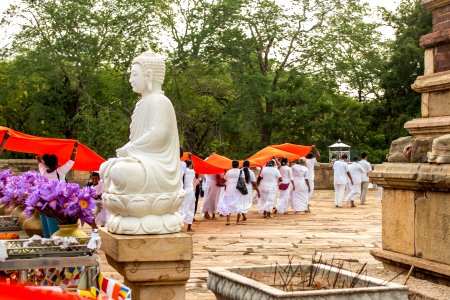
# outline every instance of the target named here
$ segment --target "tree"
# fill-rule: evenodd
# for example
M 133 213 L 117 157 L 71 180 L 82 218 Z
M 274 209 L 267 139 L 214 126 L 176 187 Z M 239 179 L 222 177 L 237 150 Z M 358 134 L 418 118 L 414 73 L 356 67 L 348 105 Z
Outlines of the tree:
M 9 83 L 14 85 L 20 77 L 30 83 L 22 86 L 22 99 L 26 102 L 23 123 L 28 123 L 27 132 L 69 138 L 94 136 L 99 133 L 95 127 L 117 122 L 121 125 L 106 128 L 119 130 L 115 132 L 103 131 L 116 142 L 105 147 L 98 145 L 103 154 L 111 155 L 120 140 L 125 141 L 128 119 L 123 116 L 130 116 L 136 96 L 131 93 L 127 80 L 127 70 L 133 57 L 146 46 L 154 46 L 151 12 L 153 6 L 149 1 L 67 0 L 22 0 L 9 8 L 1 25 L 5 26 L 18 19 L 22 30 L 15 35 L 13 43 L 1 51 L 4 59 L 15 60 L 9 67 L 17 66 L 14 73 L 15 77 L 10 76 Z M 109 120 L 106 124 L 94 122 L 100 114 L 102 120 Z M 104 90 L 106 88 L 119 92 L 114 95 Z M 5 90 L 14 91 L 14 86 L 5 86 Z M 113 81 L 116 85 L 110 86 Z

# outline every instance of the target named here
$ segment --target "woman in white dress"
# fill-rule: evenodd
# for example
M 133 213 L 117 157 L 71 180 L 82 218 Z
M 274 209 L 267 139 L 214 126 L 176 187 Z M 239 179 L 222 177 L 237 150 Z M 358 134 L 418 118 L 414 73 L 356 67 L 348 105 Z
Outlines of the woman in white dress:
M 242 194 L 236 187 L 239 177 L 244 177 L 244 175 L 239 168 L 239 163 L 237 160 L 233 160 L 231 164 L 232 168 L 226 172 L 224 177 L 225 183 L 225 191 L 223 197 L 219 203 L 219 213 L 222 215 L 227 216 L 227 221 L 226 225 L 230 225 L 230 215 L 238 212 L 238 206 L 241 199 Z M 239 214 L 237 219 L 236 224 L 239 224 L 239 219 L 240 215 Z
M 232 169 L 227 171 L 224 177 L 225 183 L 225 187 L 224 196 L 219 203 L 219 211 L 221 215 L 226 215 L 227 219 L 226 225 L 230 225 L 230 217 L 232 213 L 238 213 L 238 206 L 242 195 L 240 191 L 236 187 L 239 177 L 244 177 L 243 172 L 239 168 L 239 162 L 233 159 L 232 164 Z M 240 215 L 238 215 L 237 224 L 239 224 L 239 219 Z
M 291 192 L 291 190 L 295 190 L 294 181 L 292 171 L 288 164 L 288 158 L 282 158 L 280 164 L 281 162 L 281 166 L 279 169 L 281 176 L 281 182 L 279 186 L 279 195 L 278 204 L 276 209 L 274 213 L 281 212 L 279 213 L 287 214 L 289 204 L 289 200 Z
M 256 183 L 256 178 L 253 172 L 250 168 L 250 161 L 244 161 L 242 171 L 244 175 L 244 181 L 245 181 L 248 193 L 247 195 L 241 195 L 238 207 L 238 223 L 240 218 L 240 214 L 242 214 L 242 222 L 247 220 L 246 214 L 251 208 L 253 200 L 253 187 L 256 191 L 259 198 L 260 196 L 260 192 Z
M 281 175 L 278 169 L 274 166 L 275 164 L 273 160 L 270 160 L 265 167 L 261 170 L 260 175 L 261 179 L 259 183 L 259 188 L 261 195 L 259 203 L 260 208 L 264 213 L 264 218 L 272 218 L 271 214 L 273 207 L 278 188 L 278 185 L 281 180 Z
M 207 220 L 211 218 L 210 214 L 212 214 L 212 219 L 216 219 L 215 215 L 218 210 L 218 204 L 223 195 L 223 189 L 224 189 L 218 181 L 219 180 L 220 182 L 223 178 L 221 174 L 209 174 L 205 175 L 204 200 L 202 208 L 202 212 Z
M 303 157 L 299 159 L 299 163 L 294 165 L 292 168 L 292 171 L 294 179 L 295 189 L 292 194 L 292 205 L 295 215 L 299 212 L 309 212 L 309 207 L 308 203 L 310 188 L 308 178 L 308 170 L 306 166 L 306 159 Z
M 183 187 L 186 193 L 184 200 L 182 204 L 179 209 L 179 212 L 183 219 L 185 224 L 187 224 L 187 231 L 194 231 L 192 228 L 192 223 L 194 218 L 195 202 L 195 193 L 193 184 L 195 176 L 195 172 L 193 169 L 193 165 L 191 161 L 185 160 L 186 167 L 183 178 L 182 177 L 183 183 Z

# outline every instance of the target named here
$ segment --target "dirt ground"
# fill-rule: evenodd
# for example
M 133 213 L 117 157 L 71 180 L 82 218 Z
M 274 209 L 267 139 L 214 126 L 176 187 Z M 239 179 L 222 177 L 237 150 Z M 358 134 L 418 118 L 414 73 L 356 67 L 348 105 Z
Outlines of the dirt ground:
M 385 280 L 390 280 L 399 274 L 385 270 L 382 264 L 371 256 L 369 250 L 376 248 L 381 248 L 381 204 L 377 197 L 377 191 L 369 191 L 367 205 L 358 205 L 354 208 L 347 207 L 341 208 L 334 208 L 334 191 L 315 191 L 311 204 L 312 213 L 293 215 L 291 211 L 288 215 L 277 215 L 272 219 L 264 219 L 257 211 L 256 206 L 249 212 L 246 224 L 238 226 L 233 223 L 229 226 L 225 226 L 225 218 L 219 218 L 215 220 L 206 220 L 200 215 L 201 199 L 193 228 L 196 231 L 192 234 L 193 240 L 194 257 L 191 264 L 191 276 L 187 285 L 186 299 L 191 300 L 215 299 L 214 295 L 205 287 L 208 274 L 207 268 L 215 266 L 248 266 L 279 263 L 288 263 L 288 257 L 294 257 L 292 262 L 310 262 L 314 252 L 320 252 L 325 260 L 344 260 L 350 263 L 351 268 L 355 270 L 365 263 L 368 275 Z M 407 283 L 411 291 L 410 299 L 450 299 L 450 287 L 435 284 L 411 277 Z M 102 270 L 106 275 L 121 279 L 120 275 L 111 267 L 107 263 L 102 252 Z M 393 282 L 404 284 L 406 277 L 406 273 L 397 277 Z

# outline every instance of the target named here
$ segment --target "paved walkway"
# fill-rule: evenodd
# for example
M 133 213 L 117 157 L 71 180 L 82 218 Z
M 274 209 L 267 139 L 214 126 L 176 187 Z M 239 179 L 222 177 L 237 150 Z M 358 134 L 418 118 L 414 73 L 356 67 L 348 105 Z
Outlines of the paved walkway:
M 193 238 L 194 258 L 191 265 L 191 277 L 187 286 L 187 300 L 215 299 L 214 295 L 206 289 L 207 268 L 213 266 L 246 266 L 277 263 L 287 263 L 289 255 L 294 257 L 294 262 L 303 261 L 310 261 L 315 251 L 323 253 L 325 258 L 329 260 L 333 258 L 347 261 L 354 265 L 355 270 L 367 261 L 369 274 L 387 280 L 391 279 L 398 274 L 383 270 L 382 264 L 374 259 L 369 253 L 371 249 L 381 247 L 381 204 L 377 197 L 376 191 L 369 191 L 367 205 L 359 205 L 355 208 L 346 207 L 342 208 L 334 208 L 334 191 L 315 191 L 311 208 L 312 212 L 308 214 L 288 215 L 277 215 L 272 219 L 264 219 L 255 208 L 248 214 L 247 224 L 239 226 L 233 223 L 229 226 L 225 226 L 225 218 L 220 218 L 216 220 L 205 220 L 198 213 L 193 226 L 194 231 Z M 409 284 L 415 286 L 419 290 L 434 289 L 434 299 L 450 299 L 450 288 L 435 285 L 415 279 L 410 279 Z M 107 264 L 104 255 L 102 269 L 107 275 L 120 278 L 119 274 Z M 404 281 L 405 276 L 400 276 L 394 281 L 399 282 Z

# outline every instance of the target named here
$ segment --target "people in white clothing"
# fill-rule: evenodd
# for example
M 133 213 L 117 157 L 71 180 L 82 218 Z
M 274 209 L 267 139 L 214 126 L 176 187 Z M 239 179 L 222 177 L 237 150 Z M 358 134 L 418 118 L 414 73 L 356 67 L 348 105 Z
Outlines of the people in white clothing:
M 218 204 L 220 200 L 223 196 L 224 188 L 222 182 L 223 178 L 223 174 L 209 174 L 205 176 L 204 196 L 204 200 L 202 208 L 202 212 L 207 220 L 211 218 L 216 219 L 215 215 L 218 211 Z
M 66 181 L 65 175 L 70 171 L 74 164 L 77 152 L 78 142 L 77 140 L 74 144 L 72 153 L 70 159 L 61 166 L 58 167 L 58 159 L 56 155 L 52 154 L 44 154 L 41 159 L 40 155 L 36 157 L 38 164 L 39 173 L 49 180 L 64 182 Z M 53 217 L 49 217 L 43 214 L 40 215 L 42 224 L 44 237 L 49 239 L 51 235 L 59 229 L 57 220 Z M 90 225 L 95 227 L 95 223 Z
M 186 168 L 184 172 L 183 181 L 183 188 L 186 192 L 184 200 L 182 204 L 179 209 L 179 212 L 183 219 L 185 224 L 187 224 L 187 231 L 194 231 L 192 228 L 192 223 L 194 218 L 195 204 L 195 193 L 193 183 L 194 183 L 195 173 L 192 162 L 189 160 L 185 160 Z
M 312 149 L 313 149 L 316 155 L 316 157 L 313 156 L 312 152 L 307 155 L 306 158 L 306 166 L 308 169 L 308 179 L 310 188 L 310 192 L 308 196 L 310 201 L 312 197 L 314 190 L 315 185 L 314 184 L 314 180 L 315 176 L 314 169 L 315 164 L 320 160 L 320 153 L 314 144 L 313 146 L 312 144 Z
M 281 175 L 279 171 L 275 166 L 274 160 L 270 160 L 266 165 L 260 172 L 259 190 L 261 195 L 259 203 L 260 208 L 264 213 L 264 218 L 272 218 L 271 214 L 274 204 L 278 188 L 278 185 L 281 180 Z
M 348 167 L 347 162 L 348 156 L 344 153 L 339 160 L 335 161 L 333 165 L 334 177 L 335 199 L 335 207 L 342 207 L 342 200 L 344 196 L 345 187 L 347 183 L 347 178 L 349 178 L 352 184 L 352 179 Z
M 276 209 L 273 213 L 281 212 L 279 213 L 287 214 L 289 203 L 290 194 L 293 189 L 294 185 L 294 180 L 291 167 L 289 167 L 287 158 L 282 158 L 280 164 L 279 171 L 281 175 L 281 182 L 279 185 L 279 190 L 278 203 Z
M 239 162 L 233 159 L 232 164 L 232 169 L 228 170 L 224 176 L 225 183 L 225 187 L 224 196 L 219 203 L 219 211 L 221 215 L 225 215 L 227 219 L 226 225 L 230 225 L 230 218 L 232 213 L 237 213 L 237 220 L 236 224 L 240 224 L 240 215 L 238 212 L 238 206 L 240 202 L 242 194 L 236 187 L 239 178 L 244 178 L 243 172 L 239 168 Z
M 354 157 L 352 160 L 353 162 L 348 166 L 348 170 L 350 174 L 352 179 L 352 183 L 350 186 L 350 190 L 349 194 L 348 194 L 345 199 L 345 203 L 349 203 L 350 201 L 351 207 L 355 207 L 354 201 L 357 198 L 361 195 L 361 186 L 362 178 L 365 173 L 365 171 L 362 166 L 358 163 L 358 157 Z
M 308 177 L 308 169 L 306 166 L 306 158 L 303 157 L 299 159 L 298 164 L 292 165 L 292 170 L 294 181 L 295 187 L 292 194 L 292 207 L 294 211 L 294 215 L 300 212 L 304 212 L 306 213 L 310 212 L 308 203 L 309 199 L 310 187 Z
M 364 173 L 362 177 L 360 202 L 363 206 L 365 203 L 365 201 L 368 190 L 369 183 L 369 179 L 368 175 L 372 170 L 371 164 L 367 161 L 367 154 L 368 153 L 364 152 L 361 155 L 361 159 L 359 163 L 363 168 L 365 172 Z
M 241 214 L 242 216 L 242 221 L 246 222 L 247 218 L 245 214 L 250 210 L 253 200 L 253 190 L 254 188 L 259 198 L 260 192 L 257 184 L 256 183 L 256 178 L 253 172 L 250 168 L 250 162 L 247 160 L 243 162 L 243 166 L 242 170 L 244 175 L 244 181 L 245 181 L 248 193 L 247 195 L 241 195 L 241 197 L 238 206 L 238 222 Z

